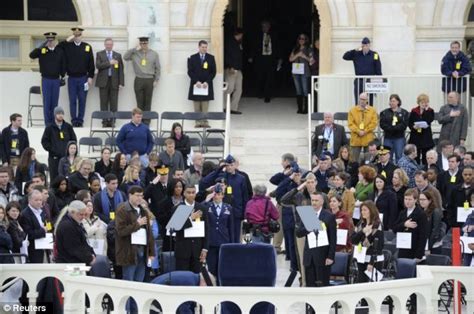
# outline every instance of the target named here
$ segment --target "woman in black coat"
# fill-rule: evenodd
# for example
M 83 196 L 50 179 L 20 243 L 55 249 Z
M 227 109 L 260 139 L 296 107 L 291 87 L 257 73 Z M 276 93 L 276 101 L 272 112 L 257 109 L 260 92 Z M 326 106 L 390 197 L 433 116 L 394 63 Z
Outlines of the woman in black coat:
M 404 211 L 404 194 L 407 189 L 408 179 L 406 172 L 403 169 L 397 168 L 394 172 L 392 179 L 392 185 L 390 189 L 396 194 L 397 200 L 397 219 L 400 212 Z
M 97 173 L 104 179 L 105 175 L 112 172 L 111 150 L 111 149 L 107 147 L 104 147 L 101 152 L 101 159 L 95 163 L 94 170 Z
M 424 94 L 420 94 L 417 98 L 417 104 L 419 105 L 412 109 L 410 113 L 409 118 L 410 137 L 408 143 L 416 145 L 418 154 L 416 159 L 417 163 L 420 163 L 420 156 L 422 156 L 423 164 L 426 164 L 426 152 L 434 147 L 433 134 L 432 136 L 431 123 L 433 122 L 435 115 L 433 109 L 429 107 L 429 99 L 428 95 Z M 429 126 L 426 128 L 422 128 L 415 126 L 415 122 L 420 122 L 423 121 Z
M 117 153 L 115 156 L 114 161 L 112 165 L 112 170 L 111 172 L 117 176 L 119 185 L 123 182 L 123 178 L 125 173 L 125 169 L 127 168 L 127 164 L 126 155 L 122 153 Z
M 183 132 L 182 126 L 180 123 L 176 122 L 172 125 L 171 136 L 170 136 L 175 142 L 175 148 L 176 150 L 181 152 L 185 165 L 186 169 L 187 167 L 188 154 L 189 156 L 191 149 L 190 141 L 189 137 L 185 134 Z
M 69 187 L 67 178 L 62 175 L 58 175 L 53 181 L 51 185 L 52 190 L 57 202 L 58 208 L 60 210 L 62 209 L 70 203 L 74 198 L 73 194 L 69 191 Z
M 369 195 L 369 199 L 375 202 L 377 208 L 380 214 L 383 214 L 383 218 L 382 223 L 383 230 L 390 230 L 398 217 L 398 203 L 397 196 L 395 192 L 389 189 L 386 183 L 386 178 L 381 175 L 377 175 L 374 181 L 374 192 Z
M 21 207 L 19 202 L 14 201 L 7 204 L 6 208 L 5 208 L 9 223 L 7 231 L 10 235 L 12 240 L 12 253 L 20 253 L 20 249 L 24 240 L 26 239 L 26 234 L 23 230 L 18 221 L 19 216 L 21 211 L 20 209 Z
M 173 211 L 174 207 L 184 202 L 184 198 L 183 194 L 185 185 L 183 181 L 173 179 L 169 185 L 169 195 L 161 205 L 160 210 L 157 214 L 156 218 L 159 224 L 159 228 L 161 236 L 163 239 L 163 244 L 162 251 L 174 251 L 174 238 L 172 238 L 170 242 L 170 237 L 166 235 L 166 226 L 173 215 Z
M 378 262 L 378 257 L 383 255 L 384 237 L 383 232 L 379 230 L 380 224 L 379 213 L 375 204 L 373 201 L 364 201 L 361 206 L 361 219 L 358 224 L 355 231 L 351 236 L 351 241 L 354 246 L 353 251 L 361 250 L 366 247 L 366 255 L 364 261 L 357 260 L 358 270 L 358 282 L 369 282 L 369 277 L 364 273 L 368 270 L 371 275 L 382 268 L 382 262 Z

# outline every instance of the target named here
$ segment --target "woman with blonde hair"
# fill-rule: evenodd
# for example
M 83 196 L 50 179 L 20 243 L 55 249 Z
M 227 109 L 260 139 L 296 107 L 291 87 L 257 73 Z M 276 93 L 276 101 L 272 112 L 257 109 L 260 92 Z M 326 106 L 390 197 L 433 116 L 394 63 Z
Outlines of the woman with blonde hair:
M 426 163 L 426 152 L 434 147 L 433 134 L 432 135 L 431 124 L 435 117 L 434 111 L 429 105 L 429 96 L 425 94 L 420 94 L 417 98 L 417 106 L 412 109 L 409 116 L 409 121 L 410 135 L 408 143 L 413 144 L 417 147 L 417 155 L 416 160 L 419 165 L 421 159 L 424 166 Z
M 405 171 L 400 168 L 396 168 L 394 172 L 392 179 L 392 183 L 391 190 L 396 193 L 397 197 L 397 210 L 398 208 L 397 216 L 398 218 L 398 214 L 404 209 L 404 196 L 405 192 L 407 189 L 409 180 L 407 175 Z
M 140 178 L 140 169 L 139 167 L 130 165 L 130 166 L 125 169 L 125 173 L 123 178 L 123 182 L 120 186 L 120 190 L 122 190 L 127 196 L 128 194 L 128 189 L 132 186 L 139 186 L 143 187 Z

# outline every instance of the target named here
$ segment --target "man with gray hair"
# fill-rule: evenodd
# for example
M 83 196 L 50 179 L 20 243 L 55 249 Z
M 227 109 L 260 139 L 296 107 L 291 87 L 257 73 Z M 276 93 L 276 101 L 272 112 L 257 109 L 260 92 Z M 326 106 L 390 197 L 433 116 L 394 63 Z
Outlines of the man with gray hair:
M 189 169 L 185 170 L 184 174 L 184 178 L 187 184 L 193 185 L 197 185 L 201 179 L 202 177 L 202 167 L 204 159 L 203 155 L 199 152 L 195 152 L 192 156 L 192 164 Z
M 313 155 L 319 156 L 323 153 L 330 153 L 333 158 L 336 158 L 338 155 L 340 147 L 349 143 L 345 131 L 344 127 L 335 123 L 334 122 L 333 114 L 330 112 L 324 112 L 324 123 L 316 126 L 312 143 L 312 151 Z
M 468 121 L 468 113 L 466 107 L 462 104 L 459 103 L 459 94 L 454 91 L 450 91 L 447 97 L 448 104 L 444 105 L 440 108 L 439 113 L 438 122 L 442 125 L 439 138 L 440 143 L 443 140 L 448 140 L 455 146 L 460 145 L 464 145 L 465 141 L 467 137 Z
M 417 164 L 415 160 L 417 155 L 417 147 L 413 144 L 407 144 L 404 149 L 404 154 L 398 163 L 399 168 L 403 169 L 406 173 L 409 179 L 408 187 L 413 189 L 416 185 L 415 180 L 415 175 L 418 170 L 421 170 L 421 166 Z
M 431 168 L 437 168 L 435 169 L 439 172 L 440 170 L 437 163 L 438 161 L 438 153 L 433 149 L 432 149 L 426 152 L 426 161 L 425 170 L 427 170 Z
M 76 200 L 71 202 L 68 208 L 68 212 L 59 223 L 56 231 L 57 263 L 84 263 L 87 265 L 91 265 L 95 263 L 96 259 L 93 249 L 88 244 L 85 230 L 81 223 L 85 217 L 86 205 L 80 201 Z
M 98 87 L 100 91 L 100 111 L 107 111 L 116 112 L 118 107 L 118 90 L 124 86 L 124 67 L 121 54 L 113 50 L 113 41 L 110 37 L 105 39 L 104 43 L 105 49 L 96 53 L 96 67 L 98 70 L 96 81 L 96 87 Z M 114 127 L 114 120 L 103 120 L 102 123 L 103 127 Z

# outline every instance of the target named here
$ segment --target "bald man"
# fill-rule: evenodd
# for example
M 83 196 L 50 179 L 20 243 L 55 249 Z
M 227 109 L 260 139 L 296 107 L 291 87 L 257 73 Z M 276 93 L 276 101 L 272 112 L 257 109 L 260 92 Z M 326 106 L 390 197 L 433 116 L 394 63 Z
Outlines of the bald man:
M 329 152 L 333 158 L 337 157 L 341 146 L 348 144 L 348 140 L 345 131 L 344 127 L 335 123 L 334 122 L 333 114 L 330 112 L 324 112 L 324 123 L 320 125 L 316 126 L 315 131 L 314 137 L 312 143 L 312 151 L 313 155 L 320 156 L 324 152 Z

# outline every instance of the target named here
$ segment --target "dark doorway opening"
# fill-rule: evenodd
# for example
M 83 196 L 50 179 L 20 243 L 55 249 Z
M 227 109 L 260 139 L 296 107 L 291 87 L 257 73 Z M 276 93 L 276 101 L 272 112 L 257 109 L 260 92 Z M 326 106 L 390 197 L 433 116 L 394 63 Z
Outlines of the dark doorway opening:
M 291 52 L 295 45 L 298 35 L 303 33 L 309 36 L 312 43 L 319 38 L 320 25 L 319 16 L 312 0 L 296 0 L 292 1 L 286 0 L 230 0 L 224 19 L 224 32 L 225 40 L 231 36 L 235 27 L 242 27 L 244 32 L 243 47 L 244 51 L 243 74 L 243 97 L 257 97 L 257 92 L 256 71 L 254 63 L 249 63 L 248 60 L 252 53 L 251 49 L 255 44 L 256 39 L 261 31 L 261 21 L 266 20 L 271 22 L 273 31 L 277 33 L 280 47 L 279 56 L 282 61 L 282 66 L 280 70 L 276 72 L 275 76 L 273 91 L 273 97 L 292 97 L 296 94 L 291 73 L 291 65 L 288 59 Z

